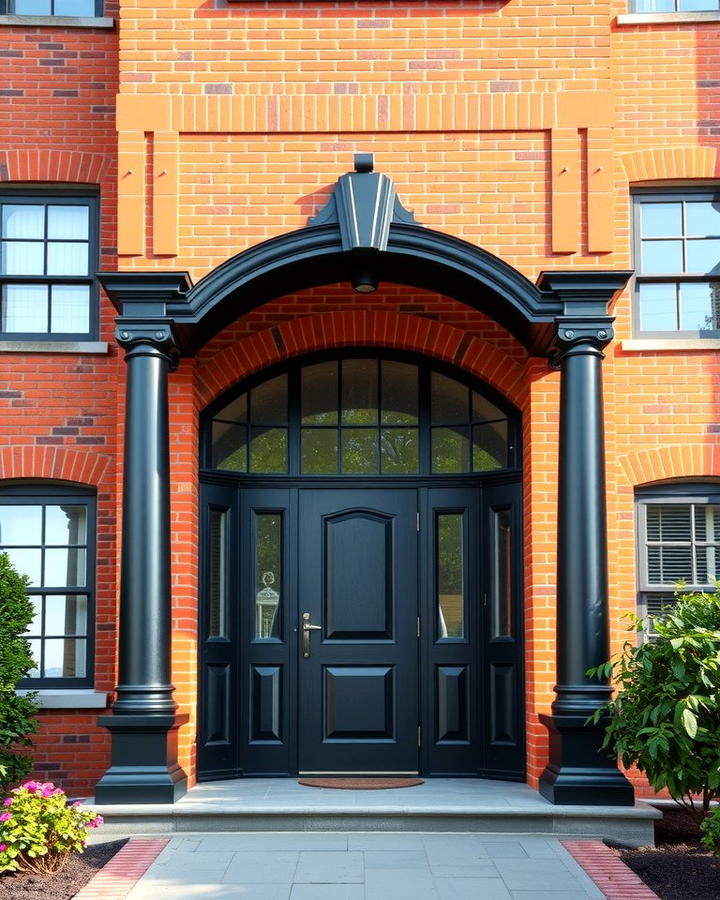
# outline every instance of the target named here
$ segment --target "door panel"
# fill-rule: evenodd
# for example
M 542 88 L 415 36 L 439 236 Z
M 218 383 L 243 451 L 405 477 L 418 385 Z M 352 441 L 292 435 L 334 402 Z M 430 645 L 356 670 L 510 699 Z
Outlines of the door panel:
M 301 772 L 417 772 L 418 764 L 416 732 L 418 723 L 417 588 L 416 490 L 300 490 L 299 531 L 300 570 L 299 581 L 300 629 L 306 612 L 318 630 L 309 633 L 309 657 L 299 656 L 299 768 Z

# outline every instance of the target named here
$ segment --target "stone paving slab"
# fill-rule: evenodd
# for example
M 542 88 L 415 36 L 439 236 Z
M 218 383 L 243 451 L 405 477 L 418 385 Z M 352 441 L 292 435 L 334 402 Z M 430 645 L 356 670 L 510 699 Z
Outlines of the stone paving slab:
M 547 836 L 467 834 L 312 834 L 304 833 L 245 834 L 241 833 L 174 837 L 127 895 L 128 900 L 194 900 L 236 898 L 240 900 L 479 900 L 602 900 L 603 894 L 558 839 Z

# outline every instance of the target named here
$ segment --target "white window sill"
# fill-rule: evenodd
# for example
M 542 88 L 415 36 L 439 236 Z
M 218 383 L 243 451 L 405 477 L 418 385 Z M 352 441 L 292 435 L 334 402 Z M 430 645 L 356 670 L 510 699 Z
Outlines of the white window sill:
M 40 707 L 44 709 L 105 709 L 107 705 L 107 692 L 97 692 L 91 689 L 39 689 L 36 693 L 36 699 Z M 32 689 L 18 689 L 17 694 L 23 696 L 29 693 L 33 693 Z
M 74 28 L 86 28 L 113 29 L 115 23 L 113 18 L 103 17 L 42 16 L 23 15 L 0 15 L 0 26 L 39 27 Z
M 54 354 L 107 354 L 109 350 L 108 342 L 60 341 L 54 341 L 0 340 L 0 353 L 31 353 Z
M 628 352 L 674 352 L 697 351 L 716 351 L 720 349 L 720 339 L 716 338 L 701 339 L 681 338 L 674 339 L 636 339 L 624 340 L 620 342 L 621 350 Z
M 720 11 L 697 11 L 695 12 L 642 13 L 621 14 L 616 17 L 617 26 L 630 25 L 675 24 L 712 22 L 720 22 Z

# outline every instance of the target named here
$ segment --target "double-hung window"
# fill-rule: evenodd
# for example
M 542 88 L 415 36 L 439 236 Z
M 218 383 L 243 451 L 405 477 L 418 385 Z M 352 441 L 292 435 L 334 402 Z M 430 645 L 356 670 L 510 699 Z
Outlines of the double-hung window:
M 641 13 L 656 13 L 679 12 L 706 11 L 716 11 L 720 10 L 720 0 L 630 0 L 630 12 Z
M 0 12 L 12 15 L 33 16 L 86 17 L 97 17 L 102 15 L 102 0 L 0 0 Z
M 0 336 L 6 339 L 82 340 L 97 336 L 97 289 L 94 278 L 98 261 L 98 200 L 93 194 L 59 194 L 47 195 L 6 191 L 0 194 Z
M 35 610 L 35 616 L 27 632 L 35 665 L 26 682 L 27 686 L 46 687 L 91 686 L 93 671 L 94 571 L 95 535 L 95 499 L 93 494 L 70 488 L 66 491 L 57 487 L 7 488 L 0 493 L 0 551 L 7 553 L 16 570 L 29 578 L 28 592 Z
M 720 193 L 705 190 L 696 192 L 638 192 L 633 195 L 634 222 L 635 302 L 635 332 L 640 335 L 697 337 L 720 331 Z
M 638 553 L 639 615 L 658 614 L 662 607 L 672 603 L 675 590 L 680 582 L 687 591 L 715 591 L 715 580 L 720 576 L 720 485 L 684 485 L 674 488 L 664 487 L 648 489 L 637 493 L 638 531 L 639 540 Z

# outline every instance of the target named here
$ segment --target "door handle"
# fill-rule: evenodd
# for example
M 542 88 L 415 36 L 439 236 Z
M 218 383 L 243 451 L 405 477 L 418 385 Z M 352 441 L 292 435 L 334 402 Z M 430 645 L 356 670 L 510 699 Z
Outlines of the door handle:
M 302 636 L 303 658 L 309 658 L 311 654 L 310 632 L 316 630 L 322 630 L 321 626 L 310 624 L 310 612 L 304 612 L 302 616 L 303 621 L 302 626 Z

